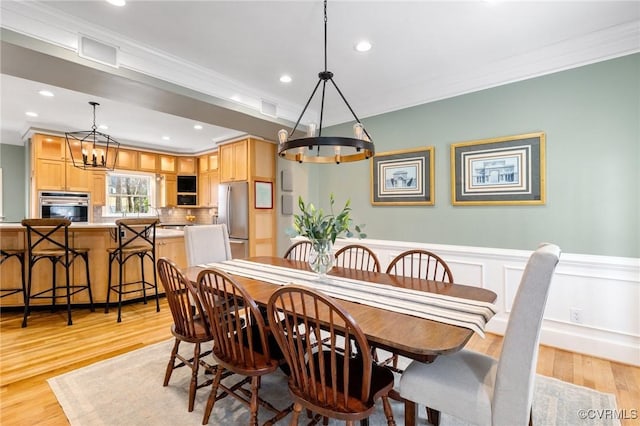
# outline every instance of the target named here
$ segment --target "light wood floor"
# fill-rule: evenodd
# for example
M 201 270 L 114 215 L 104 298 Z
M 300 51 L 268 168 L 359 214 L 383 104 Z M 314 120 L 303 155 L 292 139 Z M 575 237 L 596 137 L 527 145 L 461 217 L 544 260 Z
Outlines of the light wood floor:
M 99 307 L 94 314 L 87 309 L 77 309 L 73 311 L 74 324 L 66 327 L 66 316 L 65 312 L 51 313 L 47 311 L 33 312 L 26 329 L 20 328 L 22 315 L 16 312 L 1 312 L 0 317 L 0 424 L 4 426 L 15 425 L 68 425 L 67 420 L 53 393 L 46 382 L 48 378 L 151 344 L 171 338 L 170 332 L 171 316 L 165 300 L 162 300 L 161 313 L 156 313 L 154 304 L 144 305 L 140 303 L 123 307 L 123 323 L 117 324 L 114 309 L 106 316 Z M 542 346 L 540 350 L 538 373 L 544 375 L 616 395 L 618 409 L 625 409 L 628 415 L 633 410 L 640 410 L 640 368 Z M 502 340 L 500 336 L 488 335 L 486 339 L 474 338 L 468 347 L 498 357 Z M 627 426 L 639 424 L 640 420 L 623 420 L 622 425 Z

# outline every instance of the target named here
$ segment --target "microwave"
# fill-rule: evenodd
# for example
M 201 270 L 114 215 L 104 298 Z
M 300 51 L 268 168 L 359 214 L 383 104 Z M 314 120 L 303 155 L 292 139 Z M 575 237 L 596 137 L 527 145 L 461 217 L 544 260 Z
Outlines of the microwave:
M 195 194 L 190 194 L 178 193 L 177 196 L 177 205 L 180 206 L 196 206 L 197 204 L 197 195 Z
M 183 176 L 179 175 L 177 178 L 177 193 L 186 193 L 197 194 L 197 176 L 187 176 L 183 175 Z

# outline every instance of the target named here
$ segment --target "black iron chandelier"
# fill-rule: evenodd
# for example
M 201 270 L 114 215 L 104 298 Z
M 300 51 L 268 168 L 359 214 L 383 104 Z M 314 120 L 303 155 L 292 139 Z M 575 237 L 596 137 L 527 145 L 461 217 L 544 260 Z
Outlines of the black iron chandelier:
M 85 131 L 69 132 L 65 133 L 66 141 L 74 166 L 81 169 L 102 170 L 114 170 L 120 143 L 108 135 L 97 131 L 96 122 L 96 107 L 100 104 L 96 102 L 88 102 L 93 108 L 93 125 L 90 131 Z
M 370 136 L 349 104 L 333 79 L 334 74 L 327 70 L 327 0 L 324 0 L 324 70 L 318 74 L 319 79 L 297 121 L 290 133 L 283 129 L 278 132 L 279 147 L 278 154 L 285 159 L 301 162 L 318 163 L 336 163 L 357 161 L 367 159 L 373 156 L 375 152 Z M 356 122 L 353 127 L 354 131 L 354 137 L 322 136 L 322 128 L 326 86 L 328 81 L 332 83 L 337 92 L 352 114 Z M 291 140 L 289 136 L 294 134 L 302 118 L 319 87 L 322 82 L 322 95 L 319 127 L 312 123 L 307 126 L 307 136 Z

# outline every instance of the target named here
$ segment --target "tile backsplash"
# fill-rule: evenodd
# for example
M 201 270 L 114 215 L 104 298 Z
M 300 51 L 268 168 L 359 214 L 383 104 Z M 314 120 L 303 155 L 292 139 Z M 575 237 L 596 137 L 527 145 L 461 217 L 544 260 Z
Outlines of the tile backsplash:
M 217 208 L 203 208 L 199 207 L 187 208 L 160 208 L 156 209 L 161 223 L 172 224 L 184 224 L 188 223 L 205 224 L 209 224 L 216 223 L 217 217 Z M 114 221 L 123 217 L 124 216 L 102 216 L 102 207 L 93 207 L 93 222 L 100 223 L 114 222 Z M 191 222 L 187 220 L 187 216 L 195 216 L 195 219 Z M 133 213 L 126 216 L 128 217 L 137 217 L 137 214 Z

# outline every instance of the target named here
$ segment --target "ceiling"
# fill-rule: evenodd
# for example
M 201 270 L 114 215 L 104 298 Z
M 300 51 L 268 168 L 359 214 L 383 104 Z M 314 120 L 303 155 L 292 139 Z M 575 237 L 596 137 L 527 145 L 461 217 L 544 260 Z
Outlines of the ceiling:
M 108 124 L 107 134 L 128 145 L 187 153 L 202 152 L 220 142 L 248 133 L 276 140 L 277 128 L 291 128 L 316 84 L 318 72 L 323 70 L 323 7 L 321 1 L 128 1 L 124 7 L 115 7 L 105 1 L 1 1 L 0 23 L 3 29 L 2 73 L 0 82 L 2 143 L 21 143 L 31 128 L 64 132 L 90 129 L 93 117 L 88 101 L 99 101 L 95 124 Z M 328 2 L 328 68 L 351 106 L 366 125 L 366 117 L 621 56 L 640 51 L 640 1 L 532 2 L 508 1 L 333 1 Z M 118 69 L 77 57 L 79 34 L 118 49 Z M 354 119 L 333 88 L 327 86 L 324 126 Z M 320 96 L 316 96 L 302 122 L 318 121 Z M 368 39 L 374 47 L 366 53 L 357 52 L 353 47 L 360 39 Z M 286 85 L 278 80 L 283 73 L 293 77 Z M 56 96 L 45 98 L 37 93 L 44 88 Z M 25 111 L 38 112 L 38 118 L 26 117 Z M 31 62 L 16 60 L 29 55 Z M 13 46 L 22 49 L 14 56 Z

